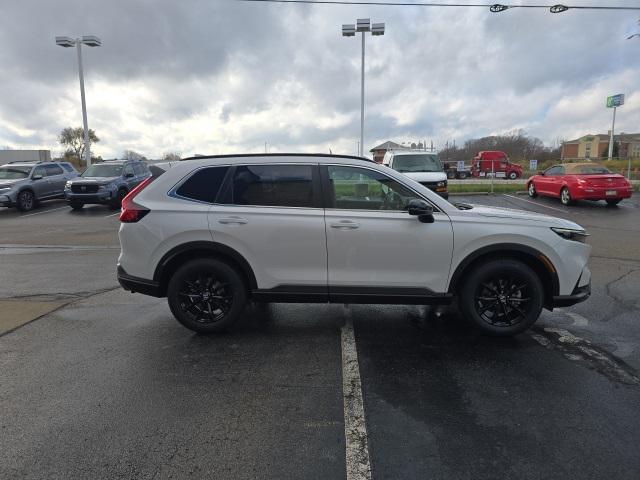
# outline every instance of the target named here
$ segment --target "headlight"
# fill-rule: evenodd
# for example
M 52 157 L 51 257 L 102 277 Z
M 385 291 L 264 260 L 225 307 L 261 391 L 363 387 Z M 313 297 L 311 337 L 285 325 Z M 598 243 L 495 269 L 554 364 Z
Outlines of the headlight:
M 567 240 L 585 243 L 586 239 L 589 234 L 584 230 L 578 230 L 562 228 L 557 228 L 553 227 L 550 229 L 563 238 Z
M 65 184 L 65 189 L 70 189 L 72 184 L 72 182 L 71 181 L 67 181 Z
M 441 181 L 437 183 L 437 187 L 446 187 L 447 185 L 447 181 L 445 180 L 446 181 Z

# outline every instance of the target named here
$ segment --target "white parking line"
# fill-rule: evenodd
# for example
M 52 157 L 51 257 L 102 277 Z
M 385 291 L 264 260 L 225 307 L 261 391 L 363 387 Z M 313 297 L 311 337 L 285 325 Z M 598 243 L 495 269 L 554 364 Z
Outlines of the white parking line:
M 507 194 L 503 194 L 507 197 L 522 201 L 528 203 L 538 206 L 550 209 L 566 214 L 568 213 L 567 211 L 562 209 L 545 205 L 532 201 L 520 198 L 519 197 Z M 576 212 L 574 213 L 578 213 L 580 212 Z
M 344 414 L 346 449 L 346 480 L 371 480 L 371 470 L 364 410 L 358 359 L 350 307 L 345 305 L 345 323 L 341 331 L 342 355 L 343 389 Z
M 108 218 L 118 215 L 120 215 L 121 212 L 119 210 L 117 213 L 111 214 L 104 217 L 102 218 Z
M 54 209 L 52 209 L 24 215 L 21 215 L 20 218 L 43 214 L 56 211 L 65 209 L 69 209 L 68 205 L 63 207 L 61 207 Z

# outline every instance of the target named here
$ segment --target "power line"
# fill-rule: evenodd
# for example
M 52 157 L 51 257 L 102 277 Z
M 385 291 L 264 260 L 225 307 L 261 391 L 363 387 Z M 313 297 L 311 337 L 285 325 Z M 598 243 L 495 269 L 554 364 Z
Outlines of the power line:
M 426 2 L 411 3 L 407 2 L 384 2 L 362 1 L 332 0 L 235 0 L 242 2 L 265 3 L 313 4 L 334 5 L 356 5 L 379 6 L 402 6 L 425 7 L 452 7 L 489 8 L 491 12 L 498 13 L 510 9 L 520 8 L 549 9 L 551 13 L 560 13 L 571 9 L 590 10 L 633 10 L 640 11 L 640 6 L 631 7 L 611 6 L 571 6 L 559 4 L 549 5 L 520 5 L 498 4 L 483 4 L 473 3 L 473 4 Z

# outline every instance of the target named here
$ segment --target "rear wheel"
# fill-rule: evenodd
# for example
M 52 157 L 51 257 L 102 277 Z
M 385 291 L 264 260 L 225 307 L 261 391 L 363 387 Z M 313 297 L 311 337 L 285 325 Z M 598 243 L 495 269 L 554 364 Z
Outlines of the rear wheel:
M 508 176 L 509 179 L 514 180 L 518 178 L 518 176 L 516 172 L 513 171 L 509 173 Z
M 16 205 L 19 210 L 24 211 L 28 211 L 32 210 L 35 206 L 35 197 L 33 193 L 29 190 L 24 190 L 18 194 Z
M 466 179 L 468 175 L 467 172 L 459 172 L 458 174 L 458 178 L 461 179 Z
M 503 336 L 514 335 L 522 332 L 531 326 L 538 318 L 543 307 L 544 293 L 542 282 L 534 271 L 525 264 L 516 260 L 504 259 L 489 261 L 473 269 L 467 278 L 459 292 L 459 305 L 465 318 L 470 321 L 486 333 Z
M 568 188 L 567 187 L 563 187 L 560 194 L 560 197 L 562 204 L 567 205 L 567 206 L 572 204 L 573 202 Z
M 623 199 L 606 199 L 606 202 L 608 206 L 614 206 L 618 205 L 621 201 Z
M 174 273 L 169 282 L 167 292 L 168 301 L 171 311 L 179 322 L 187 328 L 200 333 L 215 333 L 224 331 L 236 322 L 247 302 L 247 290 L 242 278 L 236 270 L 227 264 L 218 260 L 205 258 L 191 261 L 182 266 Z
M 531 198 L 535 198 L 538 195 L 533 182 L 529 182 L 528 189 L 527 188 L 528 194 Z

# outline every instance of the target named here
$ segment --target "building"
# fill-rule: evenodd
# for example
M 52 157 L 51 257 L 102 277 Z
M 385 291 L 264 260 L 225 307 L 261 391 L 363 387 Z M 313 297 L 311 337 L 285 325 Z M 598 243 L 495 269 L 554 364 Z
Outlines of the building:
M 50 150 L 0 150 L 0 165 L 12 162 L 47 161 L 51 161 L 51 155 Z
M 561 159 L 599 159 L 608 157 L 610 133 L 605 134 L 589 134 L 574 140 L 563 142 L 561 152 Z M 633 158 L 640 158 L 640 133 L 630 134 L 622 133 L 614 136 L 614 157 L 622 159 Z
M 373 160 L 377 163 L 382 163 L 385 153 L 389 150 L 407 149 L 407 147 L 396 143 L 392 141 L 387 141 L 371 149 L 370 151 L 373 155 Z

